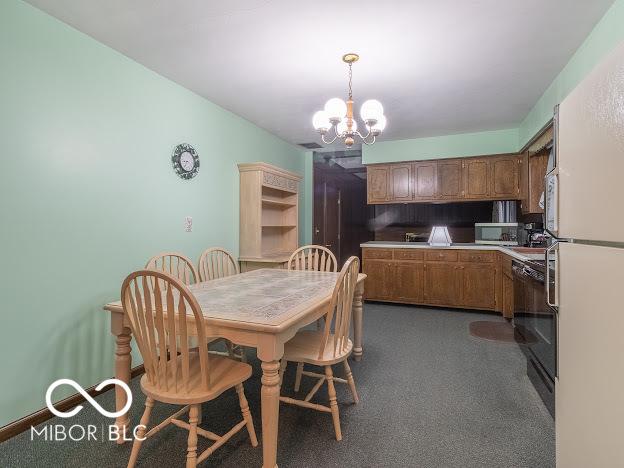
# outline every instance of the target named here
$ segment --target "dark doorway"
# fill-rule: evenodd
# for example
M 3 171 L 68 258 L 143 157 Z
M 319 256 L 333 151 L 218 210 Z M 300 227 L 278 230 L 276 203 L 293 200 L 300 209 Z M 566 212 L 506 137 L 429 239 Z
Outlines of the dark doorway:
M 366 198 L 366 168 L 361 164 L 361 151 L 339 151 L 341 152 L 314 153 L 314 178 L 313 243 L 325 246 L 333 252 L 341 266 L 348 257 L 354 255 L 360 257 L 360 243 L 373 239 L 373 232 L 368 229 L 369 208 Z

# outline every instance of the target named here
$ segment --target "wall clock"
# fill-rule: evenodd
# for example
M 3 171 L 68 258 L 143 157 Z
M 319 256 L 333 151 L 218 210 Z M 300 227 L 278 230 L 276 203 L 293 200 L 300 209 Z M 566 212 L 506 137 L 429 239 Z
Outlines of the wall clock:
M 173 168 L 179 177 L 186 180 L 193 178 L 197 175 L 200 165 L 199 156 L 193 147 L 188 144 L 184 143 L 176 146 L 171 157 Z

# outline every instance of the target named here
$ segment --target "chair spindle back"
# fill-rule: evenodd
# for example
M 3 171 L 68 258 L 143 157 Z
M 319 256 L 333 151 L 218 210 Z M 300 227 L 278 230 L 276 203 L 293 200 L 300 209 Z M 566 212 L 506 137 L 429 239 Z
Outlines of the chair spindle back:
M 200 306 L 194 296 L 182 282 L 165 272 L 150 270 L 140 270 L 129 275 L 123 283 L 121 290 L 122 305 L 144 362 L 145 371 L 150 383 L 165 391 L 179 392 L 194 389 L 210 389 L 210 362 L 209 353 L 205 352 L 190 351 L 194 348 L 201 350 L 207 350 L 207 341 L 204 328 L 204 321 Z M 199 359 L 201 374 L 197 385 L 197 376 L 190 375 L 190 358 Z
M 182 254 L 173 252 L 165 252 L 157 255 L 151 258 L 147 263 L 145 268 L 150 270 L 161 271 L 165 272 L 173 276 L 182 282 L 183 284 L 188 285 L 196 283 L 199 278 L 196 268 L 191 260 Z
M 288 261 L 288 270 L 308 270 L 317 271 L 336 272 L 338 268 L 338 264 L 336 258 L 332 252 L 325 247 L 317 245 L 306 245 L 295 250 Z
M 328 345 L 333 347 L 333 357 L 339 354 L 348 347 L 350 327 L 352 315 L 352 305 L 360 267 L 359 257 L 351 256 L 345 263 L 341 270 L 334 289 L 328 312 L 325 316 L 325 325 L 319 349 L 319 359 L 323 356 L 325 349 Z M 333 342 L 328 339 L 333 330 Z
M 200 281 L 207 281 L 220 278 L 238 274 L 240 273 L 239 267 L 237 262 L 229 251 L 221 248 L 209 248 L 201 254 L 199 261 L 199 275 Z

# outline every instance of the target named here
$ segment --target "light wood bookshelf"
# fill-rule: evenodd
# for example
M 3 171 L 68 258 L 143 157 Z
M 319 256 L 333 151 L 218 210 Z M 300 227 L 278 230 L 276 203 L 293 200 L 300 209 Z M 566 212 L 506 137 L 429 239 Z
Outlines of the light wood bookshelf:
M 299 183 L 302 177 L 297 174 L 263 162 L 238 164 L 240 179 L 240 233 L 239 258 L 242 272 L 260 268 L 280 268 L 284 266 L 292 253 L 298 246 L 298 211 Z

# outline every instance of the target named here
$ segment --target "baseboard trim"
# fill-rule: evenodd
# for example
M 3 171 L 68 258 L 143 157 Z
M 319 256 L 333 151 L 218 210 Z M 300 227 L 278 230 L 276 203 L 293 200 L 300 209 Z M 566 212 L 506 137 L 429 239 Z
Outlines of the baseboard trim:
M 36 426 L 56 416 L 46 407 L 0 428 L 0 443 L 1 443 L 27 430 L 32 426 Z M 54 405 L 58 410 L 65 412 L 84 402 L 86 400 L 79 392 L 62 400 Z M 95 390 L 96 385 L 85 389 L 86 393 L 93 397 L 114 389 L 114 386 L 109 386 L 105 389 L 100 391 Z M 141 365 L 134 367 L 131 371 L 131 379 L 144 373 L 144 367 L 142 363 Z

